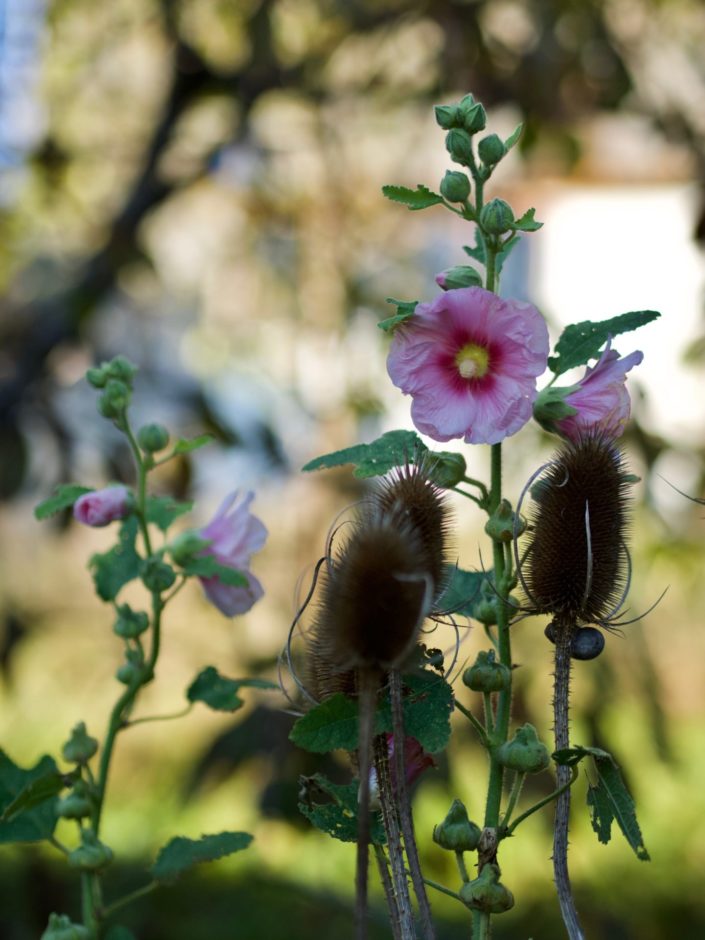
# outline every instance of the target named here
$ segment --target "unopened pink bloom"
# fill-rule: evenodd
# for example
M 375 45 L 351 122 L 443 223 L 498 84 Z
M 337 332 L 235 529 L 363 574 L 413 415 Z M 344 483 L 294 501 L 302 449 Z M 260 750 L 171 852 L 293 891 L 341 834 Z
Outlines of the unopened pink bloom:
M 91 527 L 102 527 L 108 525 L 110 522 L 124 518 L 131 510 L 131 499 L 130 492 L 125 486 L 117 485 L 86 493 L 79 497 L 73 505 L 73 515 L 76 520 Z
M 248 492 L 238 501 L 239 492 L 235 491 L 227 496 L 210 522 L 198 532 L 201 538 L 209 540 L 210 544 L 203 550 L 202 555 L 212 555 L 219 563 L 242 573 L 247 579 L 247 586 L 239 587 L 225 584 L 217 576 L 200 579 L 208 599 L 226 616 L 233 616 L 247 612 L 264 593 L 260 582 L 249 570 L 251 556 L 263 547 L 267 537 L 267 530 L 261 521 L 248 510 L 254 498 L 254 492 Z
M 621 359 L 618 352 L 610 348 L 611 341 L 607 346 L 595 366 L 587 369 L 583 377 L 565 397 L 564 402 L 578 412 L 556 422 L 556 429 L 558 433 L 574 442 L 587 433 L 598 433 L 604 437 L 614 439 L 621 435 L 630 415 L 631 406 L 630 397 L 626 387 L 626 373 L 643 360 L 643 352 L 636 351 Z
M 411 417 L 418 430 L 441 442 L 463 437 L 467 443 L 497 443 L 520 429 L 530 419 L 536 392 L 536 379 L 546 368 L 548 352 L 548 332 L 545 322 L 535 307 L 527 303 L 503 299 L 479 286 L 446 291 L 429 303 L 417 305 L 414 315 L 395 330 L 387 364 L 388 372 L 395 385 L 412 397 Z

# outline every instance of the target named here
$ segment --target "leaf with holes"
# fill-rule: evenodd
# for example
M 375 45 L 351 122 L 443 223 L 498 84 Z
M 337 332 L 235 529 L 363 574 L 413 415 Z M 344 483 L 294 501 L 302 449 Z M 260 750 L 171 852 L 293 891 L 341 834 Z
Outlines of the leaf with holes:
M 311 777 L 302 777 L 298 807 L 301 813 L 318 829 L 344 842 L 355 842 L 357 838 L 357 816 L 359 781 L 355 780 L 345 785 L 334 784 L 321 774 L 316 774 Z M 381 845 L 386 842 L 384 830 L 379 813 L 374 813 L 371 819 L 370 840 L 373 844 Z
M 660 313 L 650 310 L 629 312 L 600 322 L 584 321 L 566 327 L 559 339 L 554 351 L 555 355 L 548 358 L 548 367 L 557 375 L 584 364 L 599 355 L 600 351 L 609 338 L 638 329 L 660 317 Z
M 159 882 L 172 882 L 198 864 L 217 860 L 247 848 L 252 842 L 253 836 L 244 832 L 223 832 L 218 834 L 204 835 L 198 840 L 193 840 L 183 837 L 176 837 L 160 850 L 156 861 L 151 870 L 152 876 Z
M 418 461 L 429 450 L 414 432 L 403 430 L 388 431 L 371 443 L 357 445 L 316 458 L 303 467 L 303 471 L 309 471 L 352 464 L 355 468 L 352 474 L 358 478 L 367 478 L 383 475 L 395 467 Z

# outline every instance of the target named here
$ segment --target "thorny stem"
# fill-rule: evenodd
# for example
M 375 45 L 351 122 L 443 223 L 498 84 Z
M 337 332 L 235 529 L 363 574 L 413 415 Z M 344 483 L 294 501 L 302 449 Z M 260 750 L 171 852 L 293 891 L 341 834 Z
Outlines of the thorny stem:
M 419 909 L 423 934 L 426 940 L 434 940 L 435 935 L 428 898 L 425 890 L 414 832 L 409 798 L 406 785 L 406 772 L 404 756 L 404 728 L 401 674 L 396 668 L 390 671 L 390 695 L 392 710 L 393 748 L 397 802 L 407 860 Z
M 395 798 L 391 780 L 386 739 L 382 736 L 377 736 L 374 742 L 375 763 L 384 828 L 386 834 L 389 858 L 396 900 L 396 908 L 399 919 L 399 931 L 401 940 L 415 940 L 414 924 L 400 832 L 396 812 Z
M 369 818 L 370 810 L 370 775 L 374 720 L 379 682 L 379 674 L 374 670 L 360 668 L 357 672 L 357 679 L 359 710 L 358 760 L 359 780 L 356 879 L 356 937 L 360 940 L 366 940 L 367 932 L 368 865 L 370 828 Z
M 570 803 L 571 768 L 559 764 L 556 771 L 559 788 L 563 788 L 556 800 L 556 806 L 553 851 L 554 876 L 562 917 L 570 940 L 585 940 L 573 899 L 568 870 L 568 830 Z M 569 748 L 569 700 L 572 638 L 576 628 L 568 619 L 556 620 L 555 644 L 554 697 L 553 701 L 555 750 Z
M 385 852 L 382 846 L 375 844 L 374 850 L 380 876 L 384 891 L 389 913 L 389 918 L 394 940 L 401 940 L 401 931 L 399 911 L 393 885 L 390 874 L 388 860 Z

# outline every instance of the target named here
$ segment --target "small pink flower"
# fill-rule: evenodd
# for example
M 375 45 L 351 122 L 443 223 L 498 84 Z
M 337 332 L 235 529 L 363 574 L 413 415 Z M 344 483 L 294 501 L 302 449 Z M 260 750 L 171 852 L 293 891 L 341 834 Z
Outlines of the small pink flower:
M 564 437 L 574 442 L 587 433 L 596 433 L 614 440 L 622 434 L 630 415 L 631 406 L 630 397 L 626 387 L 626 373 L 643 360 L 643 352 L 636 351 L 620 359 L 618 352 L 611 349 L 611 338 L 595 367 L 588 367 L 582 379 L 565 395 L 564 402 L 578 412 L 555 422 L 555 430 Z
M 479 286 L 446 291 L 429 303 L 418 305 L 413 316 L 397 328 L 393 338 L 387 364 L 388 372 L 394 384 L 412 397 L 411 417 L 418 430 L 441 442 L 463 437 L 467 443 L 497 443 L 520 429 L 530 419 L 536 392 L 536 379 L 546 368 L 549 345 L 547 327 L 539 312 L 530 304 L 501 298 Z
M 131 495 L 129 490 L 121 484 L 86 493 L 79 497 L 73 505 L 73 515 L 76 520 L 91 527 L 106 527 L 110 522 L 121 519 L 128 515 L 131 509 Z
M 231 617 L 248 611 L 264 593 L 260 582 L 249 570 L 251 556 L 263 548 L 268 532 L 262 522 L 248 510 L 254 498 L 254 492 L 248 492 L 238 501 L 239 492 L 235 491 L 226 497 L 211 521 L 199 531 L 199 536 L 211 542 L 203 551 L 202 555 L 211 555 L 222 565 L 239 571 L 247 578 L 248 586 L 238 587 L 225 584 L 217 576 L 200 579 L 207 597 L 224 615 Z
M 421 745 L 414 737 L 404 737 L 404 746 L 405 780 L 407 787 L 412 785 L 427 768 L 437 766 L 432 756 L 424 751 Z M 385 733 L 392 785 L 396 787 L 396 774 L 394 758 L 394 739 L 392 733 Z M 376 769 L 373 765 L 370 770 L 370 781 L 371 799 L 373 806 L 378 806 L 379 789 Z

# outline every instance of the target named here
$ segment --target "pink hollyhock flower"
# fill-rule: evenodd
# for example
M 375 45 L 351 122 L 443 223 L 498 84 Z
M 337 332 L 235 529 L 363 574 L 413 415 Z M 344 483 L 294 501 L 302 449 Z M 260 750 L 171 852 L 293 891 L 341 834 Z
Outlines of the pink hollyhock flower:
M 404 746 L 405 779 L 407 787 L 412 785 L 427 768 L 436 766 L 433 757 L 425 752 L 420 744 L 414 737 L 404 737 Z M 394 739 L 392 733 L 386 733 L 387 748 L 389 759 L 392 785 L 395 786 L 396 775 L 394 759 Z M 374 765 L 370 770 L 370 780 L 371 800 L 374 805 L 378 805 L 379 793 L 377 774 Z
M 616 350 L 611 350 L 611 338 L 598 361 L 593 368 L 588 367 L 584 375 L 576 385 L 566 388 L 554 388 L 540 392 L 536 405 L 539 422 L 545 427 L 574 442 L 586 434 L 599 434 L 605 438 L 615 439 L 621 435 L 630 415 L 631 406 L 630 397 L 626 387 L 626 373 L 643 360 L 643 352 L 636 351 L 621 359 Z M 563 404 L 563 413 L 558 410 L 550 415 L 550 405 L 542 421 L 541 416 L 548 398 L 557 403 L 559 410 Z
M 75 502 L 73 506 L 73 515 L 76 520 L 91 527 L 106 527 L 110 522 L 121 519 L 128 515 L 131 510 L 131 493 L 125 486 L 119 485 L 108 487 L 83 494 Z
M 411 417 L 418 430 L 441 442 L 462 437 L 468 443 L 497 443 L 520 429 L 530 419 L 536 392 L 536 379 L 546 368 L 549 345 L 547 327 L 539 312 L 530 304 L 502 298 L 478 286 L 447 291 L 429 303 L 417 305 L 414 315 L 395 330 L 387 363 L 388 372 L 394 384 L 412 397 Z
M 238 501 L 239 492 L 235 491 L 226 497 L 211 521 L 198 532 L 199 536 L 211 542 L 203 551 L 201 555 L 211 555 L 222 565 L 240 571 L 248 581 L 247 585 L 242 587 L 224 584 L 218 576 L 200 579 L 207 597 L 224 615 L 231 617 L 248 611 L 264 593 L 260 582 L 249 570 L 251 556 L 263 547 L 268 533 L 263 523 L 248 510 L 254 498 L 254 492 L 248 492 Z

